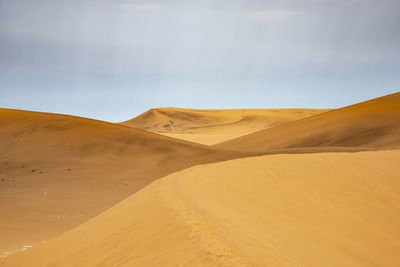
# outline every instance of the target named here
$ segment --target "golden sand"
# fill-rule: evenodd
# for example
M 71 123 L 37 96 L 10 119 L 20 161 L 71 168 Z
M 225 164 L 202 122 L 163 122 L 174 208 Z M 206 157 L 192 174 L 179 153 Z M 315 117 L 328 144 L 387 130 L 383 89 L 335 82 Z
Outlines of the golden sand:
M 400 176 L 400 151 L 388 151 L 349 153 L 327 153 L 296 155 L 277 155 L 248 158 L 197 166 L 171 174 L 151 184 L 127 199 L 81 226 L 53 240 L 2 259 L 1 266 L 24 266 L 25 262 L 32 266 L 83 266 L 128 266 L 399 266 L 400 234 Z
M 21 249 L 24 245 L 32 245 L 60 234 L 69 230 L 117 203 L 156 179 L 175 171 L 201 163 L 212 162 L 240 156 L 236 153 L 220 152 L 215 149 L 196 144 L 170 138 L 149 132 L 120 125 L 71 116 L 5 109 L 0 109 L 0 212 L 0 255 L 5 252 Z
M 122 125 L 64 115 L 0 109 L 0 237 L 0 266 L 294 266 L 399 266 L 400 236 L 400 149 L 400 97 L 398 93 L 335 110 L 191 110 L 170 108 L 153 109 Z
M 221 143 L 217 145 L 220 148 L 244 151 L 267 151 L 271 149 L 319 147 L 348 147 L 381 148 L 400 148 L 400 93 L 397 93 L 361 103 L 319 114 L 314 116 L 280 125 L 276 127 L 264 130 Z

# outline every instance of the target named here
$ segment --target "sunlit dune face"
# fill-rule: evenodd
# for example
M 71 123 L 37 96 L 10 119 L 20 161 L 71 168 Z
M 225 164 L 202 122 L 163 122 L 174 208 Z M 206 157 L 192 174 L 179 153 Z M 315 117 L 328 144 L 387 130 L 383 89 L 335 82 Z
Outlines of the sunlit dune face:
M 157 181 L 100 215 L 70 232 L 44 244 L 3 259 L 4 266 L 16 266 L 27 261 L 33 266 L 53 265 L 72 266 L 85 262 L 86 266 L 112 265 L 131 266 L 177 266 L 181 265 L 200 266 L 262 266 L 266 265 L 281 266 L 398 266 L 399 237 L 400 210 L 398 204 L 400 200 L 399 159 L 400 151 L 390 151 L 347 153 L 329 153 L 297 155 L 282 155 L 255 157 L 193 167 L 170 175 Z

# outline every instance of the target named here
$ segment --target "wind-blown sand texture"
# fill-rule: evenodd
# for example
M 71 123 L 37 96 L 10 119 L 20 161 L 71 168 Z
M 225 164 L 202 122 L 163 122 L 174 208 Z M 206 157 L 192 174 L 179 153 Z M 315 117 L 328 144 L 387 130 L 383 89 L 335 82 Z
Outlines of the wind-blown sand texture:
M 353 147 L 376 148 L 400 148 L 400 92 L 361 103 L 319 114 L 314 116 L 280 125 L 276 127 L 264 130 L 221 143 L 216 145 L 218 147 L 228 149 L 244 151 L 267 151 L 271 149 L 293 148 L 326 147 Z
M 160 108 L 156 109 L 152 109 L 130 120 L 121 123 L 121 124 L 162 134 L 168 136 L 190 141 L 207 145 L 211 145 L 232 139 L 244 135 L 276 126 L 288 122 L 308 117 L 317 114 L 328 111 L 327 109 L 237 109 L 205 110 L 193 109 L 171 108 Z
M 197 166 L 171 174 L 151 184 L 107 211 L 58 238 L 0 260 L 1 266 L 55 266 L 137 266 L 399 266 L 400 236 L 400 167 L 399 163 L 400 151 L 387 151 L 348 153 L 325 153 L 294 155 L 277 155 L 248 158 Z
M 167 137 L 126 126 L 71 116 L 5 109 L 0 109 L 0 237 L 0 254 L 22 248 L 23 245 L 32 245 L 60 234 L 78 225 L 134 193 L 138 190 L 156 179 L 175 171 L 201 163 L 213 162 L 236 157 L 241 154 L 228 152 L 220 152 L 212 148 Z

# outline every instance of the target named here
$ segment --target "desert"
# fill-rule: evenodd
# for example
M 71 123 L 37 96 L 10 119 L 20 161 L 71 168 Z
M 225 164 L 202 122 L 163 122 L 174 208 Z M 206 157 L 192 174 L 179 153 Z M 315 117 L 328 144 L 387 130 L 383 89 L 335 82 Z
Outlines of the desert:
M 0 0 L 0 267 L 290 267 L 400 267 L 400 0 L 138 0 Z
M 114 266 L 393 266 L 399 266 L 400 233 L 398 226 L 400 222 L 400 168 L 398 163 L 400 158 L 400 92 L 335 110 L 276 110 L 215 110 L 155 109 L 133 119 L 135 125 L 128 123 L 116 124 L 66 115 L 3 109 L 0 114 L 2 146 L 1 187 L 1 251 L 0 266 Z M 223 142 L 208 146 L 207 134 L 216 134 L 223 135 Z M 192 137 L 177 138 L 178 129 L 182 135 L 205 134 L 197 144 Z M 162 127 L 162 134 L 155 125 L 165 125 L 166 121 L 180 128 Z M 199 119 L 200 114 L 208 114 L 204 120 Z M 187 117 L 194 113 L 192 120 Z

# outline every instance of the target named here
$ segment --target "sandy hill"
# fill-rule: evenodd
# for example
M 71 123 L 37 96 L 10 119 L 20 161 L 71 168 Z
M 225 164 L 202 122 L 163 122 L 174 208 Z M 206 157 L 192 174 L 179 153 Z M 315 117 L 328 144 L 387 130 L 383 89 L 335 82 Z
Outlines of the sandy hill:
M 212 148 L 171 138 L 125 126 L 71 116 L 5 109 L 0 109 L 0 237 L 0 253 L 21 248 L 52 237 L 72 228 L 125 198 L 156 179 L 170 173 L 199 163 L 212 162 L 234 157 L 239 154 L 220 152 Z
M 161 108 L 150 110 L 133 119 L 121 123 L 121 124 L 146 130 L 177 138 L 204 144 L 210 145 L 279 125 L 283 123 L 308 117 L 329 110 L 307 109 L 247 109 L 225 110 L 208 110 L 192 109 L 170 108 Z
M 351 153 L 329 153 L 254 157 L 198 166 L 174 173 L 158 180 L 122 202 L 86 223 L 55 239 L 0 260 L 1 266 L 56 266 L 112 266 L 386 266 L 399 266 L 400 234 L 400 191 L 399 166 L 400 150 Z
M 331 111 L 323 113 L 310 117 L 280 125 L 276 127 L 264 130 L 218 144 L 217 147 L 228 149 L 244 151 L 266 151 L 272 149 L 293 148 L 326 147 L 354 147 L 377 148 L 393 148 L 400 147 L 400 93 L 396 93 L 390 95 Z

